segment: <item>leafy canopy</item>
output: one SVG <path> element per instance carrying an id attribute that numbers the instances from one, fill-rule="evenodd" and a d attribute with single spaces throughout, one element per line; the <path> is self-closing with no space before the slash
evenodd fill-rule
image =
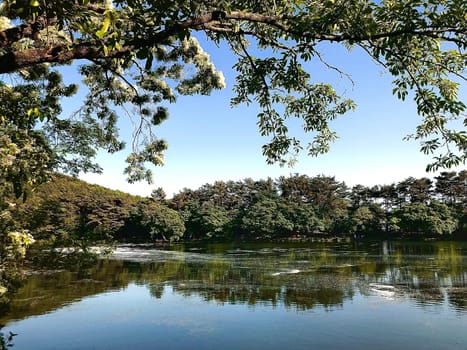
<path id="1" fill-rule="evenodd" d="M 100 147 L 114 153 L 125 147 L 118 135 L 117 121 L 122 113 L 135 120 L 135 133 L 126 171 L 130 181 L 151 178 L 146 162 L 162 165 L 166 142 L 155 135 L 152 129 L 168 117 L 167 103 L 174 103 L 178 95 L 205 94 L 225 86 L 222 74 L 218 72 L 195 37 L 201 33 L 215 43 L 226 42 L 237 59 L 237 75 L 232 105 L 256 103 L 259 107 L 258 124 L 260 134 L 270 139 L 262 150 L 268 162 L 288 163 L 303 149 L 311 155 L 325 153 L 336 136 L 329 126 L 330 121 L 354 108 L 354 102 L 338 94 L 331 85 L 314 80 L 306 68 L 307 61 L 320 60 L 326 69 L 343 72 L 325 61 L 319 51 L 321 43 L 358 47 L 393 76 L 393 92 L 399 99 L 414 98 L 422 122 L 410 137 L 421 141 L 421 152 L 434 155 L 429 170 L 454 166 L 464 162 L 467 157 L 467 134 L 459 125 L 467 126 L 466 107 L 458 96 L 460 84 L 465 80 L 467 33 L 467 3 L 463 0 L 403 0 L 399 1 L 337 0 L 316 1 L 288 0 L 243 1 L 77 0 L 52 1 L 38 0 L 1 0 L 0 5 L 0 113 L 0 150 L 3 178 L 18 184 L 17 189 L 43 177 L 52 168 L 75 174 L 80 171 L 100 171 L 92 159 Z M 64 99 L 76 94 L 78 84 L 64 85 L 60 73 L 62 66 L 74 63 L 88 89 L 81 108 L 70 116 L 63 116 L 61 108 Z M 302 119 L 304 130 L 312 135 L 310 143 L 303 145 L 298 137 L 288 132 L 287 123 L 294 118 Z M 24 159 L 29 159 L 27 166 L 23 167 Z"/>

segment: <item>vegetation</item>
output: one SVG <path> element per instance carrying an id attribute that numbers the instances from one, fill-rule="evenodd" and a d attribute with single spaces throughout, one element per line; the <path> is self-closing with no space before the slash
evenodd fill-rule
<path id="1" fill-rule="evenodd" d="M 6 336 L 2 333 L 0 333 L 0 350 L 5 350 L 9 348 L 13 347 L 14 343 L 13 344 L 13 339 L 16 334 L 9 332 L 8 336 Z"/>
<path id="2" fill-rule="evenodd" d="M 184 189 L 171 199 L 166 199 L 162 190 L 155 190 L 150 198 L 138 197 L 92 185 L 68 176 L 55 174 L 52 181 L 39 186 L 25 203 L 11 194 L 7 200 L 12 207 L 8 210 L 10 227 L 23 227 L 24 234 L 11 235 L 2 253 L 2 304 L 8 301 L 6 291 L 17 286 L 17 267 L 24 259 L 26 246 L 33 242 L 33 235 L 39 249 L 47 245 L 49 253 L 36 256 L 34 262 L 40 264 L 44 261 L 57 267 L 70 265 L 77 271 L 95 261 L 87 255 L 63 255 L 56 248 L 66 247 L 79 248 L 85 253 L 91 245 L 115 240 L 131 242 L 162 242 L 210 240 L 305 240 L 316 235 L 333 238 L 337 235 L 398 237 L 405 235 L 424 237 L 467 237 L 467 170 L 458 172 L 443 172 L 432 181 L 426 178 L 419 179 L 409 178 L 396 184 L 368 187 L 360 185 L 349 188 L 332 177 L 299 175 L 256 181 L 249 179 L 207 184 L 196 190 Z M 22 237 L 28 237 L 29 241 L 24 242 Z"/>
<path id="3" fill-rule="evenodd" d="M 330 121 L 354 108 L 354 103 L 328 84 L 314 80 L 306 70 L 307 62 L 315 60 L 322 63 L 323 69 L 342 75 L 346 74 L 325 60 L 321 53 L 323 45 L 343 45 L 348 48 L 358 47 L 393 77 L 393 92 L 401 101 L 413 96 L 422 122 L 410 137 L 421 141 L 421 152 L 434 155 L 428 169 L 448 168 L 466 161 L 467 136 L 460 125 L 467 125 L 465 104 L 458 97 L 459 83 L 465 79 L 467 11 L 465 0 L 343 1 L 244 1 L 74 0 L 54 1 L 0 0 L 0 286 L 5 284 L 5 271 L 11 271 L 23 259 L 25 248 L 34 241 L 30 234 L 77 243 L 84 248 L 89 240 L 118 234 L 127 224 L 125 217 L 138 218 L 143 227 L 174 223 L 175 231 L 150 231 L 153 237 L 175 239 L 181 236 L 182 226 L 164 207 L 146 204 L 136 209 L 125 200 L 121 203 L 89 193 L 85 195 L 44 199 L 27 210 L 14 208 L 14 198 L 23 197 L 58 171 L 75 175 L 82 171 L 100 171 L 93 158 L 100 148 L 114 154 L 125 146 L 118 133 L 117 122 L 124 115 L 136 120 L 135 138 L 125 171 L 130 181 L 152 178 L 146 163 L 161 165 L 167 144 L 152 129 L 168 117 L 167 105 L 176 101 L 178 95 L 205 94 L 225 86 L 222 74 L 217 71 L 194 35 L 202 33 L 208 42 L 225 43 L 237 60 L 233 105 L 255 103 L 259 106 L 258 123 L 260 134 L 270 139 L 262 150 L 268 162 L 291 163 L 302 149 L 312 155 L 326 152 L 337 135 L 330 128 Z M 322 177 L 316 181 L 330 181 L 324 193 L 297 188 L 302 197 L 293 213 L 308 213 L 313 220 L 297 217 L 291 223 L 289 203 L 296 194 L 266 182 L 261 184 L 270 187 L 263 196 L 247 190 L 251 183 L 237 184 L 245 190 L 229 203 L 200 201 L 195 190 L 192 206 L 180 205 L 189 237 L 216 237 L 257 228 L 257 220 L 248 209 L 254 207 L 272 220 L 272 231 L 305 232 L 312 230 L 335 232 L 381 226 L 397 230 L 410 230 L 411 215 L 404 215 L 404 220 L 392 217 L 392 197 L 372 197 L 367 209 L 349 208 L 334 179 Z M 81 107 L 71 115 L 62 115 L 62 104 L 69 98 L 77 98 L 78 85 L 63 83 L 62 72 L 75 69 L 83 79 L 84 96 Z M 410 202 L 433 207 L 431 197 L 417 198 L 417 184 L 408 183 L 407 194 L 398 189 L 398 206 Z M 445 196 L 457 226 L 464 230 L 467 223 L 465 212 L 459 211 L 459 192 Z M 312 141 L 304 147 L 296 136 L 289 134 L 288 123 L 295 118 L 302 119 L 304 131 L 312 134 Z M 379 200 L 388 200 L 384 221 L 378 215 Z M 432 230 L 449 233 L 452 229 L 439 228 L 437 218 L 428 226 Z M 15 220 L 13 213 L 24 210 L 28 220 Z M 454 191 L 448 183 L 440 186 L 440 191 Z M 43 216 L 52 210 L 54 217 Z"/>
<path id="4" fill-rule="evenodd" d="M 262 150 L 269 162 L 288 162 L 302 149 L 313 155 L 325 152 L 336 135 L 327 123 L 354 108 L 354 103 L 328 84 L 312 80 L 305 63 L 315 60 L 322 63 L 322 68 L 345 76 L 340 69 L 327 62 L 321 53 L 324 44 L 359 48 L 394 77 L 394 94 L 401 100 L 413 97 L 423 121 L 411 137 L 422 141 L 421 150 L 435 156 L 429 168 L 448 167 L 466 160 L 467 135 L 448 121 L 454 119 L 463 120 L 466 107 L 458 97 L 459 81 L 464 79 L 467 18 L 465 1 L 459 0 L 440 1 L 428 0 L 380 1 L 292 1 L 288 0 L 246 1 L 184 1 L 162 2 L 158 0 L 79 0 L 49 1 L 1 0 L 0 8 L 0 74 L 13 74 L 13 86 L 1 83 L 2 131 L 16 146 L 15 151 L 29 152 L 37 162 L 28 175 L 34 178 L 44 164 L 70 171 L 99 169 L 91 162 L 97 147 L 113 152 L 123 148 L 116 126 L 121 106 L 134 105 L 141 122 L 134 152 L 128 159 L 129 166 L 126 171 L 131 181 L 151 176 L 144 167 L 145 161 L 159 165 L 163 162 L 162 153 L 168 145 L 150 132 L 151 125 L 157 125 L 167 118 L 166 102 L 174 102 L 177 95 L 205 94 L 225 86 L 222 74 L 216 70 L 196 38 L 199 34 L 216 44 L 225 43 L 237 60 L 234 67 L 238 73 L 232 105 L 256 103 L 259 107 L 258 124 L 261 135 L 271 138 Z M 84 62 L 77 69 L 89 91 L 81 108 L 71 119 L 60 116 L 62 98 L 74 96 L 78 88 L 75 84 L 63 85 L 59 68 L 75 61 Z M 302 118 L 304 131 L 314 134 L 314 140 L 304 147 L 296 136 L 288 134 L 288 119 Z"/>
<path id="5" fill-rule="evenodd" d="M 33 195 L 24 203 L 18 203 L 15 213 L 26 229 L 34 233 L 34 237 L 38 240 L 48 240 L 64 246 L 78 246 L 84 248 L 89 246 L 89 242 L 98 242 L 114 236 L 125 224 L 129 217 L 131 207 L 136 205 L 139 199 L 121 192 L 109 190 L 99 186 L 90 185 L 82 181 L 62 175 L 56 174 L 51 182 L 37 188 Z"/>
<path id="6" fill-rule="evenodd" d="M 428 237 L 457 234 L 466 234 L 467 196 L 467 170 L 458 172 L 443 172 L 433 180 L 409 178 L 395 184 L 370 187 L 359 185 L 350 188 L 330 176 L 318 176 L 294 175 L 277 179 L 230 181 L 204 185 L 196 190 L 184 189 L 168 200 L 159 188 L 148 198 L 133 196 L 94 185 L 63 175 L 56 174 L 51 182 L 41 185 L 25 203 L 18 200 L 10 218 L 18 226 L 24 227 L 39 242 L 47 242 L 55 247 L 80 247 L 85 250 L 92 244 L 112 240 L 135 242 L 213 240 L 300 239 L 315 235 L 388 235 L 394 237 L 406 234 Z"/>
<path id="7" fill-rule="evenodd" d="M 131 208 L 129 217 L 127 218 L 125 226 L 117 233 L 117 237 L 133 241 L 149 241 L 162 240 L 171 242 L 179 240 L 183 235 L 185 231 L 184 223 L 177 212 L 154 200 L 142 200 L 135 206 Z"/>
<path id="8" fill-rule="evenodd" d="M 197 190 L 183 190 L 167 203 L 181 213 L 186 222 L 186 237 L 208 239 L 214 236 L 208 224 L 218 227 L 223 223 L 224 229 L 218 229 L 216 238 L 230 239 L 234 237 L 248 239 L 290 238 L 304 237 L 315 234 L 339 235 L 343 234 L 388 235 L 395 237 L 404 234 L 416 234 L 427 237 L 435 235 L 466 234 L 465 225 L 465 218 L 467 211 L 467 170 L 458 172 L 443 172 L 433 181 L 427 178 L 409 178 L 396 184 L 368 187 L 357 185 L 350 189 L 344 183 L 337 181 L 334 177 L 297 175 L 271 180 L 254 181 L 250 179 L 239 181 L 217 182 L 212 185 L 205 185 Z M 200 211 L 204 212 L 209 208 L 211 214 L 203 216 L 205 225 L 192 225 L 193 217 L 198 218 Z"/>
<path id="9" fill-rule="evenodd" d="M 463 250 L 465 245 L 458 242 L 412 242 L 396 241 L 378 245 L 361 243 L 357 245 L 327 244 L 317 243 L 306 246 L 291 243 L 284 245 L 262 243 L 238 245 L 222 244 L 208 244 L 196 245 L 203 258 L 192 256 L 193 245 L 177 245 L 171 253 L 166 252 L 150 262 L 141 264 L 113 259 L 101 259 L 80 275 L 65 269 L 52 274 L 35 274 L 29 277 L 25 285 L 19 289 L 8 311 L 0 315 L 0 324 L 7 324 L 11 321 L 48 313 L 85 297 L 111 291 L 127 289 L 131 284 L 146 286 L 153 297 L 160 298 L 167 292 L 186 296 L 197 295 L 208 301 L 252 306 L 267 303 L 277 306 L 282 305 L 293 310 L 305 310 L 317 307 L 341 306 L 344 301 L 358 293 L 369 296 L 372 283 L 396 285 L 399 293 L 424 305 L 427 301 L 440 305 L 450 305 L 458 311 L 467 312 L 465 281 L 464 277 Z M 287 273 L 296 268 L 301 269 L 301 274 Z M 438 288 L 441 282 L 449 286 L 444 289 Z M 181 260 L 179 251 L 188 253 Z M 382 247 L 387 251 L 381 259 Z M 31 303 L 32 298 L 38 298 L 39 302 Z M 431 258 L 427 264 L 427 256 Z"/>

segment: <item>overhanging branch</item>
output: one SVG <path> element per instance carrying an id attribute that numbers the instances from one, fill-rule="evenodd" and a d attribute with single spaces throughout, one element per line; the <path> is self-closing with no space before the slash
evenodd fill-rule
<path id="1" fill-rule="evenodd" d="M 43 48 L 34 48 L 8 52 L 0 57 L 0 74 L 13 72 L 19 69 L 42 63 L 63 63 L 77 59 L 107 59 L 123 57 L 137 49 L 163 43 L 169 38 L 185 30 L 206 30 L 214 32 L 232 32 L 233 28 L 229 26 L 228 21 L 234 21 L 266 24 L 286 33 L 299 37 L 322 41 L 332 41 L 339 42 L 348 41 L 361 42 L 405 35 L 425 36 L 434 37 L 446 40 L 446 33 L 457 34 L 462 30 L 458 28 L 427 28 L 420 30 L 401 30 L 389 32 L 369 34 L 365 36 L 353 36 L 345 34 L 332 34 L 304 32 L 297 32 L 289 23 L 293 18 L 242 12 L 237 11 L 229 13 L 219 11 L 215 11 L 201 16 L 174 24 L 149 37 L 127 41 L 120 50 L 111 50 L 105 54 L 100 44 L 86 42 L 69 45 L 64 44 Z M 7 47 L 25 37 L 33 37 L 39 31 L 51 24 L 51 19 L 39 18 L 34 24 L 26 24 L 0 32 L 0 47 Z"/>
<path id="2" fill-rule="evenodd" d="M 8 47 L 14 43 L 26 38 L 30 38 L 34 39 L 37 34 L 48 26 L 52 25 L 56 23 L 56 19 L 54 18 L 39 17 L 35 22 L 22 25 L 6 29 L 7 30 L 0 31 L 0 48 L 4 47 Z"/>
<path id="3" fill-rule="evenodd" d="M 19 69 L 30 67 L 42 63 L 63 63 L 78 59 L 108 59 L 124 57 L 139 48 L 151 46 L 165 42 L 169 38 L 187 29 L 201 29 L 205 25 L 211 23 L 218 23 L 219 19 L 219 15 L 214 12 L 189 20 L 177 23 L 149 37 L 141 39 L 137 39 L 129 41 L 118 50 L 110 50 L 106 55 L 102 47 L 97 43 L 89 43 L 85 42 L 70 45 L 66 44 L 61 44 L 44 48 L 34 48 L 16 51 L 12 51 L 0 56 L 0 74 L 9 73 L 13 72 Z"/>

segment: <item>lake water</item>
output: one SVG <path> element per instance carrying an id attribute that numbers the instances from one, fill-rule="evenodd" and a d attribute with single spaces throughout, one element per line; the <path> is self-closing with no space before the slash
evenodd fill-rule
<path id="1" fill-rule="evenodd" d="M 157 250 L 147 246 L 118 246 L 112 258 L 100 260 L 95 266 L 79 271 L 50 271 L 32 274 L 14 297 L 10 309 L 0 315 L 3 333 L 15 332 L 13 350 L 77 349 L 299 349 L 467 349 L 467 244 L 458 242 L 431 242 L 427 243 L 387 242 L 365 244 L 341 243 L 276 244 L 216 244 L 192 246 L 178 245 L 166 250 Z"/>

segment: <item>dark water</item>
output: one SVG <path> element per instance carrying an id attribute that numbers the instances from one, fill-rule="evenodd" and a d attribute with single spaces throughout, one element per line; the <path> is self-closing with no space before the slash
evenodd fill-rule
<path id="1" fill-rule="evenodd" d="M 456 242 L 410 243 L 404 242 L 384 242 L 373 244 L 338 243 L 289 244 L 176 246 L 169 250 L 157 250 L 139 246 L 122 246 L 117 249 L 112 259 L 101 260 L 92 268 L 77 272 L 58 271 L 32 274 L 15 296 L 9 310 L 0 315 L 0 324 L 4 324 L 3 333 L 11 331 L 18 334 L 14 339 L 15 349 L 296 349 L 467 349 L 467 244 Z"/>

